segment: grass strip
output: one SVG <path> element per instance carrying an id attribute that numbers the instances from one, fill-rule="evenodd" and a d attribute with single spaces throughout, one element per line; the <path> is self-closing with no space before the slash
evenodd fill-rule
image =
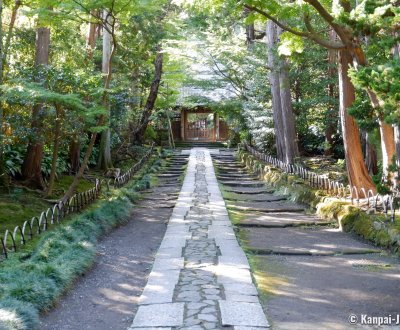
<path id="1" fill-rule="evenodd" d="M 50 309 L 61 295 L 70 287 L 75 279 L 89 269 L 93 263 L 96 255 L 96 246 L 100 237 L 108 232 L 113 228 L 127 222 L 133 208 L 133 202 L 140 197 L 140 191 L 149 187 L 153 179 L 151 173 L 157 172 L 163 161 L 153 156 L 131 182 L 123 188 L 109 191 L 102 200 L 100 200 L 78 215 L 74 216 L 68 221 L 53 230 L 43 234 L 34 246 L 29 247 L 22 252 L 10 254 L 10 258 L 0 263 L 0 329 L 9 330 L 39 329 L 39 313 Z"/>

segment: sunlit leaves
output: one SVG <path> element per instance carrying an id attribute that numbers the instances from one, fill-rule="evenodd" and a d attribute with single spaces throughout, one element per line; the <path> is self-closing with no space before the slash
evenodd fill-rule
<path id="1" fill-rule="evenodd" d="M 287 32 L 285 32 L 281 34 L 280 38 L 280 42 L 278 48 L 278 53 L 281 55 L 285 56 L 289 56 L 293 54 L 294 53 L 302 53 L 304 49 L 304 43 L 303 38 L 299 37 Z"/>

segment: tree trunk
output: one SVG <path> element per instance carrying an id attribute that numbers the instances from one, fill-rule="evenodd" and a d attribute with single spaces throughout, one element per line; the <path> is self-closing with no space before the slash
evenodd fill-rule
<path id="1" fill-rule="evenodd" d="M 268 21 L 266 30 L 268 53 L 268 64 L 270 68 L 269 75 L 269 79 L 271 91 L 272 99 L 273 116 L 274 122 L 275 139 L 278 159 L 284 160 L 285 156 L 285 143 L 281 101 L 278 61 L 276 57 L 275 50 L 276 45 L 278 37 L 277 32 L 277 26 L 272 21 Z"/>
<path id="2" fill-rule="evenodd" d="M 78 172 L 80 164 L 80 142 L 77 136 L 75 134 L 72 139 L 70 143 L 69 150 L 69 155 L 70 163 L 71 173 L 75 174 Z"/>
<path id="3" fill-rule="evenodd" d="M 4 69 L 7 65 L 8 61 L 8 53 L 10 46 L 14 28 L 17 16 L 18 11 L 22 4 L 22 0 L 16 0 L 13 7 L 12 11 L 9 25 L 6 39 L 5 41 L 3 59 L 3 67 Z"/>
<path id="4" fill-rule="evenodd" d="M 99 149 L 100 150 L 98 162 L 98 168 L 104 170 L 106 170 L 113 167 L 113 165 L 111 159 L 111 132 L 109 128 L 108 128 L 101 133 L 101 137 Z"/>
<path id="5" fill-rule="evenodd" d="M 383 174 L 385 178 L 395 181 L 395 178 L 390 178 L 391 174 L 389 173 L 388 168 L 393 162 L 396 158 L 396 148 L 395 141 L 394 128 L 380 119 L 379 122 L 380 126 L 381 142 L 382 156 L 382 160 Z"/>
<path id="6" fill-rule="evenodd" d="M 399 168 L 400 164 L 400 131 L 399 126 L 396 125 L 394 128 L 395 144 L 397 159 L 396 158 L 396 163 Z"/>
<path id="7" fill-rule="evenodd" d="M 4 147 L 3 143 L 4 137 L 3 131 L 4 121 L 4 117 L 3 106 L 0 105 L 0 185 L 4 185 L 6 182 L 5 161 L 4 158 Z M 4 56 L 3 41 L 2 43 L 3 37 L 3 30 L 0 28 L 0 86 L 3 84 L 4 70 Z M 4 1 L 0 0 L 0 26 L 1 28 L 3 25 L 3 2 Z"/>
<path id="8" fill-rule="evenodd" d="M 328 85 L 328 93 L 329 101 L 330 105 L 328 109 L 327 119 L 325 133 L 325 137 L 326 147 L 324 151 L 324 156 L 329 156 L 333 154 L 333 150 L 334 136 L 337 131 L 337 108 L 331 103 L 335 98 L 335 84 L 333 83 L 333 79 L 335 75 L 335 67 L 337 64 L 337 50 L 328 49 L 328 78 L 332 81 Z M 336 33 L 331 29 L 329 33 L 330 40 L 336 40 Z"/>
<path id="9" fill-rule="evenodd" d="M 376 148 L 375 146 L 367 141 L 366 150 L 366 164 L 368 171 L 372 177 L 372 175 L 376 175 L 378 172 L 378 168 L 377 164 L 378 160 Z"/>
<path id="10" fill-rule="evenodd" d="M 369 134 L 365 132 L 363 135 L 363 137 L 365 144 L 365 163 L 367 168 L 370 175 L 376 175 L 378 172 L 378 165 L 377 163 L 378 159 L 376 147 L 371 143 L 370 142 Z"/>
<path id="11" fill-rule="evenodd" d="M 394 130 L 393 126 L 384 122 L 383 118 L 379 118 L 379 124 L 381 139 L 382 164 L 383 172 L 383 177 L 386 179 L 392 180 L 395 185 L 395 178 L 390 178 L 390 175 L 388 169 L 396 155 L 395 141 Z M 367 90 L 368 95 L 372 105 L 375 109 L 380 107 L 381 103 L 378 98 L 376 94 L 371 90 Z"/>
<path id="12" fill-rule="evenodd" d="M 7 60 L 8 52 L 12 35 L 14 28 L 17 14 L 18 10 L 21 5 L 21 0 L 16 0 L 14 4 L 4 46 L 2 41 L 4 36 L 2 29 L 0 32 L 0 85 L 3 85 L 5 74 L 6 69 L 8 61 Z M 0 106 L 0 184 L 7 182 L 5 179 L 6 175 L 5 171 L 4 148 L 3 137 L 4 117 L 3 108 L 4 107 Z M 4 1 L 0 0 L 0 26 L 4 25 L 3 24 L 3 2 Z"/>
<path id="13" fill-rule="evenodd" d="M 62 123 L 62 118 L 61 110 L 62 112 L 61 106 L 57 105 L 56 106 L 56 119 L 54 137 L 54 142 L 52 158 L 51 172 L 45 196 L 47 197 L 51 195 L 53 190 L 56 173 L 59 147 Z"/>
<path id="14" fill-rule="evenodd" d="M 93 58 L 95 48 L 96 44 L 97 35 L 96 32 L 97 28 L 97 24 L 90 22 L 86 39 L 87 55 L 87 60 L 92 60 Z M 94 16 L 97 14 L 93 10 L 92 15 Z"/>
<path id="15" fill-rule="evenodd" d="M 284 161 L 287 163 L 293 164 L 295 160 L 299 155 L 297 139 L 295 124 L 295 120 L 293 112 L 291 96 L 288 63 L 287 59 L 282 59 L 281 61 L 279 79 L 280 77 L 280 94 L 282 111 L 283 127 L 284 131 L 285 147 L 285 157 Z"/>
<path id="16" fill-rule="evenodd" d="M 339 64 L 338 68 L 339 80 L 339 96 L 340 106 L 339 106 L 345 153 L 348 178 L 351 186 L 355 186 L 359 189 L 362 188 L 376 190 L 365 164 L 361 146 L 359 129 L 354 119 L 347 113 L 347 109 L 351 106 L 355 99 L 355 90 L 353 85 L 350 80 L 348 73 L 349 66 L 352 62 L 352 58 L 349 52 L 345 50 L 341 50 L 339 53 Z"/>
<path id="17" fill-rule="evenodd" d="M 395 145 L 397 159 L 396 157 L 396 163 L 399 168 L 400 164 L 400 129 L 398 125 L 395 125 L 394 129 Z M 400 43 L 396 43 L 392 51 L 394 59 L 396 59 L 398 62 L 400 59 Z M 400 33 L 396 32 L 393 36 L 398 37 Z"/>
<path id="18" fill-rule="evenodd" d="M 74 194 L 87 166 L 95 144 L 97 136 L 97 133 L 92 133 L 92 135 L 82 163 L 77 174 L 74 179 L 68 190 L 60 201 L 67 202 Z M 117 40 L 115 37 L 115 23 L 116 22 L 112 21 L 108 23 L 109 25 L 110 31 L 112 31 L 111 38 L 112 36 L 112 48 L 109 59 L 108 64 L 108 68 L 107 73 L 105 77 L 104 88 L 102 99 L 103 104 L 108 104 L 108 91 L 112 77 L 112 60 L 115 53 L 117 49 Z M 97 123 L 97 126 L 101 126 L 104 125 L 105 117 L 104 115 L 101 115 Z"/>
<path id="19" fill-rule="evenodd" d="M 97 165 L 98 168 L 105 171 L 113 167 L 111 155 L 111 132 L 109 127 L 110 125 L 110 109 L 108 97 L 103 99 L 103 106 L 107 109 L 109 113 L 108 118 L 108 128 L 102 132 L 99 153 L 99 157 Z M 102 70 L 105 80 L 111 74 L 110 69 L 111 56 L 112 48 L 112 37 L 111 33 L 105 28 L 103 30 L 103 47 Z M 107 17 L 107 11 L 104 12 L 105 17 Z M 110 26 L 110 22 L 106 22 Z"/>
<path id="20" fill-rule="evenodd" d="M 150 118 L 153 111 L 158 94 L 159 86 L 161 81 L 163 65 L 163 54 L 159 46 L 155 62 L 154 64 L 155 68 L 154 78 L 150 88 L 150 91 L 138 126 L 133 133 L 133 141 L 139 144 L 143 144 L 143 138 Z"/>
<path id="21" fill-rule="evenodd" d="M 68 190 L 62 198 L 61 201 L 65 203 L 66 202 L 73 196 L 83 175 L 88 163 L 93 150 L 97 135 L 96 133 L 92 133 L 91 139 L 89 143 L 88 148 L 85 153 L 84 159 L 81 166 Z M 100 119 L 98 124 L 101 124 L 102 119 Z"/>
<path id="22" fill-rule="evenodd" d="M 43 137 L 43 121 L 44 117 L 42 104 L 38 104 L 33 107 L 31 125 L 32 136 L 29 140 L 27 151 L 22 168 L 22 174 L 29 184 L 39 188 L 43 188 L 44 184 L 41 172 L 41 165 L 43 157 L 43 150 L 44 146 Z M 49 61 L 50 32 L 49 28 L 42 27 L 37 29 L 36 36 L 36 45 L 35 64 L 37 67 L 42 66 L 47 66 Z"/>
<path id="23" fill-rule="evenodd" d="M 70 168 L 71 174 L 75 174 L 79 171 L 80 163 L 80 152 L 81 148 L 80 141 L 77 135 L 74 135 L 70 142 L 69 148 L 69 152 Z M 93 59 L 94 51 L 96 45 L 98 24 L 90 22 L 89 25 L 88 32 L 86 38 L 86 46 L 87 50 L 86 59 L 87 63 Z M 95 16 L 97 12 L 92 12 L 92 15 Z M 86 100 L 89 101 L 89 97 L 86 97 Z"/>
<path id="24" fill-rule="evenodd" d="M 249 23 L 251 24 L 246 24 L 246 43 L 249 48 L 250 48 L 252 44 L 253 44 L 256 37 L 255 34 L 255 28 L 254 23 Z M 252 11 L 244 7 L 244 16 L 247 17 L 251 12 Z"/>
<path id="25" fill-rule="evenodd" d="M 383 170 L 383 174 L 384 178 L 388 178 L 391 180 L 394 180 L 394 178 L 389 178 L 388 168 L 396 154 L 394 136 L 394 128 L 390 125 L 384 122 L 384 118 L 378 118 L 380 127 L 381 139 L 382 164 Z M 358 46 L 358 48 L 353 49 L 353 56 L 358 65 L 362 66 L 366 66 L 368 63 L 364 52 L 362 48 Z M 384 102 L 379 99 L 374 91 L 370 89 L 366 89 L 367 93 L 369 97 L 371 104 L 374 109 L 378 109 Z"/>

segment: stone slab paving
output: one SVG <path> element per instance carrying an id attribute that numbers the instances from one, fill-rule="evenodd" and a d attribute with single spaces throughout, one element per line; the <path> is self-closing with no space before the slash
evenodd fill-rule
<path id="1" fill-rule="evenodd" d="M 323 254 L 327 255 L 336 254 L 351 254 L 377 252 L 381 252 L 381 250 L 361 241 L 356 240 L 346 233 L 341 232 L 339 229 L 329 228 L 317 228 L 311 227 L 309 228 L 275 228 L 273 231 L 268 228 L 257 228 L 257 230 L 243 229 L 243 232 L 249 241 L 248 247 L 252 249 L 264 249 L 273 251 L 274 253 L 307 254 Z"/>
<path id="2" fill-rule="evenodd" d="M 183 316 L 183 303 L 170 303 L 168 304 L 157 304 L 142 306 L 139 308 L 134 320 L 135 327 L 173 327 L 178 326 L 182 324 Z"/>
<path id="3" fill-rule="evenodd" d="M 169 222 L 165 236 L 157 253 L 155 262 L 147 284 L 140 298 L 140 305 L 130 329 L 219 329 L 223 327 L 230 329 L 266 329 L 269 325 L 260 303 L 257 291 L 253 283 L 247 258 L 237 241 L 216 178 L 209 150 L 205 148 L 194 148 L 189 152 L 185 150 L 184 154 L 189 156 L 189 163 L 181 191 Z M 219 150 L 213 150 L 217 155 Z"/>
<path id="4" fill-rule="evenodd" d="M 234 326 L 267 327 L 268 324 L 263 316 L 263 312 L 261 307 L 259 303 L 238 302 L 224 301 L 220 301 L 219 305 L 221 310 L 222 322 L 222 326 Z M 250 315 L 253 317 L 248 317 Z"/>
<path id="5" fill-rule="evenodd" d="M 285 212 L 281 212 L 279 213 L 267 213 L 269 214 L 261 213 L 258 214 L 254 213 L 247 213 L 243 215 L 242 219 L 240 219 L 240 225 L 248 225 L 261 226 L 278 227 L 299 226 L 310 225 L 323 224 L 327 224 L 332 223 L 316 216 L 304 214 L 305 213 Z"/>
<path id="6" fill-rule="evenodd" d="M 304 206 L 293 203 L 285 202 L 274 202 L 269 202 L 231 202 L 226 205 L 231 209 L 243 211 L 250 211 L 270 213 L 283 212 L 299 212 L 304 211 Z"/>

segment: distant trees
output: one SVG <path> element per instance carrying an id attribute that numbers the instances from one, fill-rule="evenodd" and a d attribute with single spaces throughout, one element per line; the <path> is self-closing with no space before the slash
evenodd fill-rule
<path id="1" fill-rule="evenodd" d="M 113 166 L 113 162 L 118 160 L 115 153 L 116 145 L 131 139 L 133 128 L 140 132 L 135 136 L 143 142 L 143 135 L 156 103 L 158 91 L 149 77 L 154 76 L 159 87 L 161 80 L 159 66 L 154 67 L 154 60 L 163 57 L 158 49 L 171 30 L 167 27 L 170 23 L 169 16 L 173 7 L 167 0 L 154 3 L 144 3 L 139 1 L 119 2 L 114 0 L 100 1 L 76 0 L 59 2 L 47 1 L 0 3 L 0 17 L 9 21 L 2 25 L 0 43 L 0 94 L 0 145 L 0 156 L 4 155 L 3 146 L 8 155 L 19 155 L 14 159 L 0 158 L 0 174 L 3 179 L 6 171 L 24 179 L 25 184 L 46 191 L 50 196 L 56 175 L 62 172 L 76 173 L 76 179 L 65 195 L 64 200 L 73 194 L 80 178 L 89 165 L 95 165 L 104 170 Z M 142 118 L 142 111 L 147 125 L 141 125 L 131 118 Z M 150 93 L 151 107 L 144 105 Z M 139 99 L 133 109 L 131 99 Z M 24 19 L 18 20 L 18 13 Z M 132 85 L 136 86 L 135 90 L 130 89 Z"/>
<path id="2" fill-rule="evenodd" d="M 153 2 L 104 0 L 30 1 L 0 3 L 1 30 L 0 41 L 0 171 L 3 179 L 7 170 L 33 187 L 49 191 L 58 173 L 65 172 L 76 174 L 76 179 L 66 194 L 65 199 L 74 192 L 77 182 L 89 165 L 104 170 L 117 165 L 120 157 L 116 151 L 128 153 L 132 145 L 143 142 L 147 126 L 155 118 L 154 113 L 161 108 L 167 109 L 176 102 L 179 76 L 184 68 L 184 63 L 174 63 L 174 56 L 168 53 L 169 45 L 198 40 L 202 64 L 212 67 L 219 80 L 197 81 L 192 77 L 187 77 L 187 84 L 194 86 L 205 86 L 211 92 L 222 84 L 229 85 L 234 97 L 215 105 L 235 127 L 237 138 L 248 138 L 260 147 L 276 153 L 279 159 L 295 163 L 299 153 L 323 153 L 327 155 L 345 156 L 349 181 L 354 186 L 375 189 L 368 169 L 374 172 L 380 159 L 383 181 L 395 183 L 393 159 L 400 163 L 399 111 L 399 40 L 398 27 L 399 9 L 393 1 L 363 1 L 356 5 L 349 1 L 256 1 L 250 0 L 232 1 L 197 0 L 186 3 L 179 9 L 169 0 Z"/>
<path id="3" fill-rule="evenodd" d="M 252 81 L 258 76 L 262 66 L 260 40 L 255 35 L 263 37 L 259 32 L 267 24 L 268 48 L 263 50 L 268 56 L 268 72 L 271 95 L 263 95 L 272 100 L 272 113 L 274 125 L 276 153 L 280 159 L 292 161 L 295 157 L 283 154 L 285 150 L 296 156 L 295 146 L 285 146 L 285 135 L 288 142 L 296 141 L 295 126 L 284 126 L 285 118 L 289 124 L 295 122 L 299 133 L 299 143 L 304 152 L 304 134 L 323 129 L 326 155 L 331 155 L 339 143 L 338 136 L 342 137 L 349 181 L 351 185 L 375 190 L 375 186 L 364 162 L 372 169 L 376 166 L 372 141 L 380 143 L 382 180 L 390 180 L 395 183 L 392 164 L 396 151 L 394 128 L 398 126 L 398 103 L 395 99 L 398 92 L 395 76 L 399 61 L 394 55 L 398 49 L 398 25 L 399 9 L 393 1 L 365 1 L 355 4 L 349 1 L 332 1 L 306 0 L 302 2 L 284 1 L 255 1 L 251 0 L 229 1 L 197 0 L 189 7 L 198 13 L 197 19 L 202 18 L 205 23 L 202 28 L 215 36 L 220 33 L 227 38 L 229 26 L 233 26 L 231 36 L 238 38 L 238 25 L 243 24 L 244 45 L 248 51 L 247 60 L 242 60 L 243 80 Z M 236 77 L 229 74 L 236 55 L 217 50 L 218 57 L 213 54 L 220 64 L 219 72 L 239 90 Z M 261 88 L 253 84 L 240 91 L 245 110 L 253 100 L 260 106 L 259 98 L 253 93 L 256 89 L 260 94 Z M 378 139 L 368 140 L 364 148 L 360 140 L 361 134 L 358 125 L 362 121 L 369 121 L 368 128 L 372 136 L 377 132 Z M 281 98 L 289 89 L 279 89 L 289 81 L 295 118 L 290 118 L 290 111 L 283 116 L 279 109 L 290 110 L 289 98 Z M 316 56 L 313 60 L 314 76 L 310 68 L 308 79 L 297 68 L 302 67 L 298 62 L 310 60 L 312 56 Z M 365 94 L 368 98 L 372 110 L 362 111 L 356 99 L 365 98 Z M 322 47 L 326 50 L 317 54 L 313 44 Z M 317 86 L 319 90 L 310 91 L 308 85 Z M 306 113 L 317 120 L 312 122 L 306 118 Z M 278 39 L 275 30 L 284 30 Z M 338 131 L 336 120 L 339 116 L 341 124 Z M 289 72 L 289 80 L 285 78 L 285 72 Z M 324 80 L 314 74 L 326 76 Z M 335 103 L 336 98 L 340 104 L 338 108 Z M 302 66 L 306 69 L 308 64 L 304 62 Z M 253 78 L 249 73 L 252 66 Z M 307 121 L 311 126 L 303 126 Z M 253 61 L 252 57 L 256 56 L 257 60 Z M 287 82 L 282 84 L 282 78 Z"/>
<path id="4" fill-rule="evenodd" d="M 22 168 L 22 174 L 24 178 L 28 180 L 31 185 L 43 189 L 45 185 L 42 178 L 41 166 L 43 157 L 44 145 L 43 135 L 45 112 L 44 106 L 41 102 L 33 105 L 31 119 L 31 130 L 32 134 L 29 137 L 29 141 L 26 154 Z M 46 86 L 46 83 L 43 75 L 49 64 L 50 44 L 50 28 L 41 26 L 42 23 L 39 18 L 36 29 L 35 60 L 36 76 L 34 80 Z"/>
<path id="5" fill-rule="evenodd" d="M 353 66 L 357 71 L 359 67 L 369 66 L 365 53 L 361 36 L 375 35 L 386 28 L 393 29 L 396 15 L 395 7 L 388 1 L 384 3 L 374 3 L 368 2 L 368 6 L 361 5 L 357 8 L 358 12 L 363 11 L 367 15 L 375 16 L 376 20 L 369 23 L 362 21 L 364 31 L 359 27 L 360 22 L 353 14 L 350 2 L 346 1 L 332 1 L 332 10 L 317 0 L 306 0 L 307 6 L 298 6 L 297 10 L 292 11 L 293 19 L 300 18 L 294 25 L 288 25 L 280 18 L 289 4 L 284 2 L 280 5 L 275 4 L 261 6 L 251 1 L 244 1 L 246 7 L 268 18 L 293 35 L 309 39 L 320 45 L 329 49 L 337 49 L 339 53 L 339 95 L 344 142 L 349 179 L 350 183 L 355 186 L 373 189 L 374 186 L 364 163 L 359 161 L 363 159 L 358 128 L 354 120 L 347 112 L 355 100 L 355 91 L 349 78 L 349 66 Z M 395 151 L 393 129 L 385 120 L 378 110 L 381 106 L 375 91 L 367 87 L 366 89 L 372 105 L 378 112 L 376 116 L 380 127 L 383 170 L 384 175 L 387 176 L 388 168 Z M 317 32 L 313 25 L 313 21 L 319 20 L 328 25 L 338 36 L 338 40 L 329 40 L 326 35 Z M 383 20 L 385 15 L 393 17 L 391 25 L 377 23 L 378 17 Z M 358 17 L 366 17 L 362 15 Z"/>

